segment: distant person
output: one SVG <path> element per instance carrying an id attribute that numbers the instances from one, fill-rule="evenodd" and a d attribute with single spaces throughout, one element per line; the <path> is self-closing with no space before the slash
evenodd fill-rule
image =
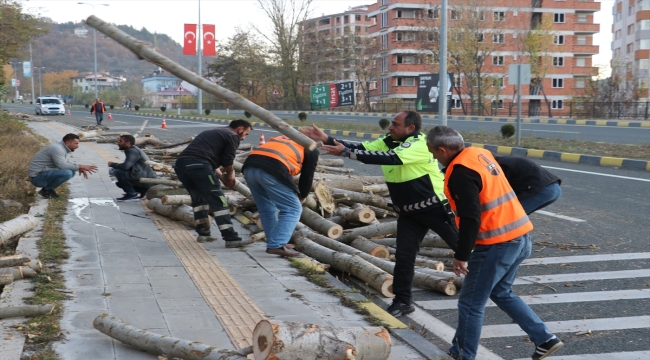
<path id="1" fill-rule="evenodd" d="M 91 108 L 90 113 L 95 114 L 96 120 L 98 126 L 101 126 L 101 122 L 103 121 L 103 115 L 106 111 L 103 101 L 102 103 L 98 97 L 92 105 L 91 104 Z"/>
<path id="2" fill-rule="evenodd" d="M 127 202 L 132 201 L 137 201 L 145 197 L 147 191 L 151 184 L 144 184 L 139 181 L 140 178 L 157 178 L 155 173 L 146 162 L 150 160 L 147 154 L 135 145 L 135 138 L 130 135 L 121 135 L 118 141 L 119 150 L 124 151 L 126 157 L 123 163 L 108 162 L 108 165 L 111 169 L 113 174 L 118 181 L 116 185 L 125 191 L 125 195 L 115 200 Z M 140 192 L 140 196 L 136 195 Z"/>
<path id="3" fill-rule="evenodd" d="M 132 101 L 130 100 L 128 100 L 128 102 L 127 106 L 128 110 L 131 110 L 132 108 Z"/>
<path id="4" fill-rule="evenodd" d="M 236 183 L 234 171 L 234 159 L 241 140 L 245 139 L 252 129 L 252 125 L 247 120 L 233 120 L 227 127 L 219 127 L 201 132 L 183 151 L 179 156 L 175 164 L 175 171 L 183 185 L 190 194 L 198 236 L 197 241 L 201 243 L 214 241 L 217 239 L 211 236 L 211 223 L 209 219 L 209 213 L 213 216 L 227 247 L 239 247 L 252 243 L 252 239 L 242 240 L 234 229 L 228 209 L 227 200 L 221 188 L 220 182 L 215 172 L 222 166 L 225 172 L 223 179 L 224 183 L 227 187 L 233 187 Z"/>
<path id="5" fill-rule="evenodd" d="M 556 201 L 562 195 L 561 184 L 561 179 L 543 168 L 533 161 L 525 157 L 507 156 L 496 156 L 495 159 L 502 169 L 506 178 L 510 184 L 518 198 L 526 213 L 528 215 L 549 205 Z"/>
<path id="6" fill-rule="evenodd" d="M 61 185 L 73 177 L 77 171 L 86 178 L 91 174 L 97 171 L 97 167 L 93 165 L 82 165 L 69 161 L 68 155 L 79 147 L 79 136 L 71 133 L 64 136 L 61 142 L 49 146 L 37 153 L 32 160 L 28 168 L 28 175 L 33 185 L 42 188 L 38 193 L 45 198 L 56 198 L 58 195 L 55 190 Z"/>

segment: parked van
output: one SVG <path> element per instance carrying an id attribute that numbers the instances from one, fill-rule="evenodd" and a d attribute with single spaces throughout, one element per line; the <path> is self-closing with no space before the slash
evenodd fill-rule
<path id="1" fill-rule="evenodd" d="M 61 99 L 54 97 L 39 97 L 36 99 L 35 110 L 35 115 L 41 115 L 54 114 L 65 115 L 65 109 L 63 101 Z"/>

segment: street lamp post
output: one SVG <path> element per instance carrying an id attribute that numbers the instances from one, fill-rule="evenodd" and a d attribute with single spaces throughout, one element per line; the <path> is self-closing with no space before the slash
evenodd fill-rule
<path id="1" fill-rule="evenodd" d="M 198 16 L 199 14 L 198 23 L 198 31 L 202 34 L 201 38 L 198 42 L 198 76 L 202 78 L 202 50 L 201 48 L 204 34 L 201 28 L 201 13 L 200 0 L 198 0 Z M 198 92 L 197 97 L 197 111 L 200 116 L 203 113 L 202 106 L 202 89 L 197 87 Z"/>
<path id="2" fill-rule="evenodd" d="M 33 65 L 32 49 L 32 45 L 31 40 L 29 44 L 30 56 L 30 66 L 32 70 L 30 72 L 31 86 L 32 104 L 36 103 L 35 102 L 34 80 L 33 71 L 34 63 Z"/>
<path id="3" fill-rule="evenodd" d="M 97 50 L 96 39 L 97 31 L 95 28 L 93 37 L 94 45 L 94 79 L 95 99 L 99 98 L 98 97 L 98 93 L 97 72 Z M 109 6 L 109 4 L 92 4 L 88 3 L 78 2 L 78 4 L 87 5 L 91 6 L 93 9 L 93 15 L 95 15 L 95 6 Z"/>
<path id="4" fill-rule="evenodd" d="M 36 67 L 35 70 L 38 70 L 39 74 L 39 97 L 43 96 L 42 95 L 42 83 L 41 70 L 45 68 L 46 67 Z"/>
<path id="5" fill-rule="evenodd" d="M 14 76 L 15 97 L 15 101 L 17 101 L 19 97 L 18 80 L 17 66 L 13 66 L 15 65 L 23 63 L 21 62 L 11 62 L 13 68 Z"/>

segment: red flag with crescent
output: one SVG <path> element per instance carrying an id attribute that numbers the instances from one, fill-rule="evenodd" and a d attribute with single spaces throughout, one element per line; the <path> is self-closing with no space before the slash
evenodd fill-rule
<path id="1" fill-rule="evenodd" d="M 215 29 L 215 25 L 205 24 L 203 26 L 203 56 L 216 56 L 216 50 Z"/>
<path id="2" fill-rule="evenodd" d="M 183 55 L 197 55 L 196 44 L 197 38 L 196 34 L 197 30 L 197 24 L 184 24 L 184 38 Z"/>

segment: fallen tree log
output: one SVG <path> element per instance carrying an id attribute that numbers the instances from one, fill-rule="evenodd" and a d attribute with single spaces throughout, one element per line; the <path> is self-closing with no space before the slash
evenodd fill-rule
<path id="1" fill-rule="evenodd" d="M 156 147 L 168 145 L 168 143 L 154 137 L 139 137 L 135 139 L 135 140 L 138 147 L 146 145 L 151 145 Z"/>
<path id="2" fill-rule="evenodd" d="M 181 153 L 186 149 L 187 145 L 182 145 L 180 146 L 175 147 L 168 149 L 166 149 L 162 150 L 162 155 L 167 155 L 165 156 L 173 155 L 177 155 Z"/>
<path id="3" fill-rule="evenodd" d="M 355 204 L 350 208 L 340 207 L 336 208 L 335 213 L 337 215 L 348 221 L 367 224 L 372 222 L 375 218 L 375 213 L 369 207 L 365 207 L 359 204 Z"/>
<path id="4" fill-rule="evenodd" d="M 146 194 L 147 199 L 160 198 L 167 195 L 190 195 L 185 188 L 179 188 L 171 187 L 163 185 L 156 185 L 150 188 L 149 188 Z"/>
<path id="5" fill-rule="evenodd" d="M 172 144 L 168 144 L 161 146 L 156 147 L 156 149 L 165 149 L 172 148 L 183 145 L 191 143 L 192 140 L 193 142 L 194 137 L 192 136 L 190 136 L 188 140 L 185 141 Z"/>
<path id="6" fill-rule="evenodd" d="M 35 259 L 32 260 L 26 265 L 35 271 L 37 272 L 41 272 L 42 270 L 42 264 L 39 260 Z"/>
<path id="7" fill-rule="evenodd" d="M 218 349 L 212 346 L 197 342 L 193 342 L 164 335 L 156 334 L 133 326 L 116 317 L 110 316 L 107 314 L 102 314 L 93 321 L 93 327 L 102 333 L 125 344 L 135 348 L 152 354 L 169 358 L 178 358 L 186 360 L 247 360 L 246 355 L 250 354 L 252 349 L 248 348 L 238 351 Z"/>
<path id="8" fill-rule="evenodd" d="M 396 233 L 397 227 L 397 221 L 386 222 L 377 224 L 373 224 L 366 226 L 354 229 L 348 230 L 344 230 L 342 236 L 337 240 L 343 243 L 348 244 L 352 242 L 355 239 L 360 236 L 367 238 L 374 237 L 383 236 Z"/>
<path id="9" fill-rule="evenodd" d="M 323 166 L 336 167 L 343 167 L 344 165 L 344 161 L 343 159 L 329 158 L 319 158 L 318 161 L 317 165 Z"/>
<path id="10" fill-rule="evenodd" d="M 31 215 L 25 214 L 26 215 L 21 215 L 11 220 L 1 223 L 0 224 L 0 246 L 12 238 L 16 236 L 20 235 L 33 229 L 37 226 L 39 222 L 37 218 Z"/>
<path id="11" fill-rule="evenodd" d="M 151 210 L 160 215 L 162 215 L 175 220 L 184 222 L 189 225 L 195 226 L 194 214 L 192 208 L 186 205 L 175 206 L 167 205 L 163 205 L 161 199 L 152 199 L 147 202 L 147 207 Z M 210 220 L 213 219 L 209 216 Z"/>
<path id="12" fill-rule="evenodd" d="M 425 256 L 437 258 L 453 258 L 455 253 L 453 250 L 447 249 L 430 248 L 425 248 L 421 247 L 419 250 L 418 254 L 422 256 Z"/>
<path id="13" fill-rule="evenodd" d="M 106 134 L 102 134 L 101 131 L 87 131 L 83 132 L 77 133 L 77 137 L 78 136 L 80 140 L 82 140 L 90 138 L 95 138 L 100 136 L 104 136 Z"/>
<path id="14" fill-rule="evenodd" d="M 167 185 L 168 186 L 183 187 L 182 183 L 180 181 L 164 179 L 150 178 L 139 178 L 139 182 L 145 184 Z"/>
<path id="15" fill-rule="evenodd" d="M 335 188 L 331 188 L 330 190 L 333 196 L 338 195 L 344 196 L 345 199 L 352 202 L 365 204 L 370 205 L 384 209 L 389 210 L 393 210 L 393 206 L 389 205 L 389 200 L 383 197 L 376 195 L 369 194 L 353 191 Z"/>
<path id="16" fill-rule="evenodd" d="M 350 174 L 354 173 L 354 169 L 349 168 L 335 167 L 325 166 L 319 165 L 315 168 L 317 172 L 329 172 L 345 174 Z"/>
<path id="17" fill-rule="evenodd" d="M 388 188 L 386 184 L 371 184 L 367 185 L 364 185 L 364 193 L 370 193 L 376 195 L 384 196 L 389 194 L 389 192 Z"/>
<path id="18" fill-rule="evenodd" d="M 266 236 L 264 232 L 262 231 L 263 232 L 259 232 L 250 236 L 250 240 L 251 239 L 255 241 L 266 239 Z"/>
<path id="19" fill-rule="evenodd" d="M 379 245 L 367 239 L 359 237 L 350 243 L 350 246 L 354 248 L 362 251 L 371 255 L 379 258 L 383 258 L 387 259 L 390 254 L 388 250 L 385 246 Z"/>
<path id="20" fill-rule="evenodd" d="M 261 320 L 256 326 L 253 332 L 253 354 L 255 360 L 293 360 L 297 359 L 306 360 L 386 360 L 391 354 L 391 339 L 387 330 L 382 327 L 349 327 L 335 328 L 303 323 Z"/>
<path id="21" fill-rule="evenodd" d="M 54 309 L 54 305 L 50 304 L 45 305 L 32 305 L 16 306 L 6 307 L 0 308 L 0 319 L 15 317 L 21 317 L 36 316 L 50 314 Z"/>
<path id="22" fill-rule="evenodd" d="M 13 279 L 15 280 L 34 277 L 37 275 L 37 272 L 31 268 L 27 266 L 13 266 L 15 267 L 0 268 L 0 274 L 6 274 L 10 273 L 13 275 Z"/>
<path id="23" fill-rule="evenodd" d="M 162 205 L 191 205 L 192 201 L 190 195 L 166 195 L 161 198 Z"/>
<path id="24" fill-rule="evenodd" d="M 422 247 L 429 247 L 440 248 L 441 250 L 445 250 L 449 251 L 449 247 L 443 239 L 435 233 L 429 232 L 422 241 L 420 245 Z M 389 246 L 396 246 L 396 238 L 384 238 L 382 239 L 371 239 L 372 241 L 382 245 Z"/>
<path id="25" fill-rule="evenodd" d="M 392 210 L 388 210 L 369 205 L 369 208 L 375 212 L 376 219 L 377 218 L 384 218 L 388 216 L 395 217 L 397 217 L 397 214 Z"/>
<path id="26" fill-rule="evenodd" d="M 292 239 L 295 244 L 295 249 L 315 259 L 320 262 L 325 263 L 338 270 L 352 274 L 366 283 L 372 288 L 380 293 L 383 297 L 394 297 L 392 292 L 393 276 L 358 256 L 330 249 L 306 238 L 299 234 Z"/>
<path id="27" fill-rule="evenodd" d="M 7 273 L 0 273 L 0 286 L 8 285 L 12 283 L 14 280 L 13 273 L 9 272 Z"/>
<path id="28" fill-rule="evenodd" d="M 15 254 L 17 255 L 13 255 L 0 257 L 0 267 L 20 266 L 28 263 L 32 260 L 30 258 L 20 254 Z"/>
<path id="29" fill-rule="evenodd" d="M 149 166 L 154 170 L 157 171 L 172 173 L 175 173 L 174 169 L 170 166 L 169 165 L 149 160 L 144 163 Z"/>
<path id="30" fill-rule="evenodd" d="M 322 217 L 318 214 L 312 210 L 305 206 L 303 206 L 303 210 L 300 219 L 301 222 L 318 232 L 329 237 L 333 239 L 339 238 L 342 234 L 343 230 L 342 226 L 334 223 Z"/>
<path id="31" fill-rule="evenodd" d="M 372 184 L 385 184 L 385 178 L 382 176 L 354 175 L 356 176 L 341 174 L 316 173 L 314 176 L 314 180 L 322 180 L 326 183 L 329 181 L 337 180 L 352 181 L 359 181 L 365 185 Z"/>

